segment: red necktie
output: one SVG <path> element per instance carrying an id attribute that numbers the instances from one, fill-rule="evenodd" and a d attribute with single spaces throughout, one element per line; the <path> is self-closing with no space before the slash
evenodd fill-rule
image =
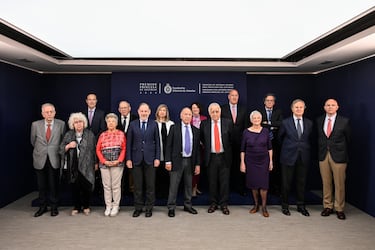
<path id="1" fill-rule="evenodd" d="M 329 117 L 328 120 L 328 121 L 326 134 L 328 138 L 330 137 L 332 130 L 332 121 Z"/>
<path id="2" fill-rule="evenodd" d="M 215 151 L 216 153 L 220 153 L 220 137 L 218 125 L 217 123 L 219 122 L 215 121 L 214 122 L 214 137 L 215 147 Z"/>
<path id="3" fill-rule="evenodd" d="M 51 136 L 51 124 L 48 123 L 47 126 L 46 135 L 46 139 L 48 143 Z"/>

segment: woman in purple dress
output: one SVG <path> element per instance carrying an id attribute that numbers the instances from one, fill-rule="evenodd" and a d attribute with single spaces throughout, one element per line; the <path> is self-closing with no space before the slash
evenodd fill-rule
<path id="1" fill-rule="evenodd" d="M 269 171 L 271 171 L 273 167 L 272 162 L 272 146 L 268 129 L 261 126 L 262 116 L 259 111 L 253 111 L 250 115 L 250 120 L 252 124 L 250 127 L 244 130 L 241 145 L 241 160 L 240 171 L 246 173 L 246 184 L 247 188 L 251 189 L 254 202 L 254 207 L 249 212 L 252 214 L 258 212 L 259 206 L 258 198 L 260 193 L 262 204 L 262 213 L 264 217 L 269 217 L 269 214 L 266 209 L 267 193 L 269 186 Z"/>

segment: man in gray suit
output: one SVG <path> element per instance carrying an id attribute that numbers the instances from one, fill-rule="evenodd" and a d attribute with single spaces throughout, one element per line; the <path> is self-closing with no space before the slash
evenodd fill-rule
<path id="1" fill-rule="evenodd" d="M 51 208 L 51 216 L 57 216 L 58 214 L 57 206 L 58 200 L 57 188 L 58 182 L 59 170 L 61 163 L 59 152 L 59 147 L 65 131 L 65 123 L 61 120 L 54 118 L 56 113 L 54 105 L 49 103 L 42 104 L 42 115 L 44 119 L 33 122 L 31 128 L 31 143 L 33 147 L 33 165 L 36 171 L 39 193 L 40 208 L 34 215 L 34 217 L 38 217 L 47 211 L 47 205 L 48 201 L 47 194 L 49 191 L 49 201 Z"/>

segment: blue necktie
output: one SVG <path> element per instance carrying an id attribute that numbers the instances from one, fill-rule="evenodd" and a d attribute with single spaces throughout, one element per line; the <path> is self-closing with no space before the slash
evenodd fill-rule
<path id="1" fill-rule="evenodd" d="M 190 136 L 189 129 L 187 125 L 185 125 L 185 145 L 184 149 L 187 156 L 189 156 L 191 151 L 190 140 Z"/>
<path id="2" fill-rule="evenodd" d="M 143 120 L 141 130 L 143 134 L 145 133 L 146 129 L 146 122 L 144 121 Z"/>

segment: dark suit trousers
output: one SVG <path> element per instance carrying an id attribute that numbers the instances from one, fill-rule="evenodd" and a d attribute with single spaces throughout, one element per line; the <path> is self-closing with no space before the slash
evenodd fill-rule
<path id="1" fill-rule="evenodd" d="M 155 169 L 153 165 L 148 165 L 144 161 L 139 165 L 133 166 L 132 171 L 133 176 L 134 180 L 134 205 L 136 210 L 142 210 L 144 205 L 145 205 L 146 210 L 152 210 L 155 202 Z M 144 195 L 147 197 L 144 203 Z M 145 192 L 143 191 L 145 186 Z"/>
<path id="2" fill-rule="evenodd" d="M 288 208 L 289 204 L 289 194 L 291 190 L 292 183 L 294 177 L 295 178 L 296 186 L 296 200 L 297 206 L 305 206 L 304 194 L 305 196 L 305 188 L 307 171 L 307 167 L 303 163 L 300 155 L 299 155 L 295 164 L 292 166 L 283 165 L 282 168 L 282 208 Z"/>
<path id="3" fill-rule="evenodd" d="M 57 207 L 58 199 L 58 184 L 59 170 L 53 168 L 48 157 L 47 158 L 44 168 L 40 170 L 36 170 L 37 182 L 38 182 L 39 198 L 40 206 L 47 206 L 49 201 L 49 203 L 50 207 Z M 48 195 L 49 193 L 49 197 L 48 199 Z"/>
<path id="4" fill-rule="evenodd" d="M 184 206 L 190 208 L 192 207 L 191 199 L 192 197 L 192 172 L 191 159 L 190 157 L 188 158 L 183 158 L 182 162 L 182 166 L 178 166 L 181 167 L 176 171 L 171 171 L 170 174 L 170 182 L 168 200 L 168 209 L 175 209 L 176 207 L 176 201 L 178 193 L 180 181 L 183 176 L 184 182 Z"/>
<path id="5" fill-rule="evenodd" d="M 209 188 L 209 196 L 210 204 L 213 205 L 227 206 L 229 198 L 229 188 L 230 168 L 226 164 L 224 154 L 211 154 L 210 158 L 210 162 L 209 162 L 207 171 Z"/>

